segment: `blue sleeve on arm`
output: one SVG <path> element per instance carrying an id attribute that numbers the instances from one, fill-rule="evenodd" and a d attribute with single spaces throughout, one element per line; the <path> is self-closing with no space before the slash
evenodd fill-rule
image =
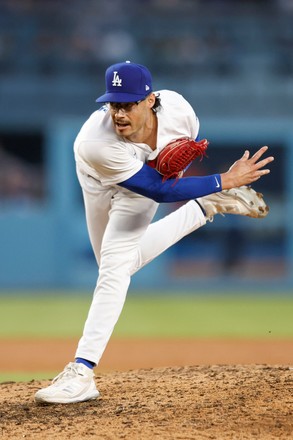
<path id="1" fill-rule="evenodd" d="M 192 200 L 209 194 L 218 192 L 222 190 L 221 183 L 221 179 L 219 174 L 209 175 L 211 176 L 188 177 L 177 179 L 169 179 L 163 182 L 163 177 L 154 169 L 144 164 L 143 167 L 134 175 L 125 181 L 120 183 L 119 185 L 141 195 L 152 199 L 159 203 L 177 202 L 181 201 Z"/>

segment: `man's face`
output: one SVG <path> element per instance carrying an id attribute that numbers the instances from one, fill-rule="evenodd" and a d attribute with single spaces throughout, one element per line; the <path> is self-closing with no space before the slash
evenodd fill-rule
<path id="1" fill-rule="evenodd" d="M 143 135 L 148 124 L 149 119 L 151 114 L 150 110 L 154 102 L 152 102 L 152 97 L 148 96 L 145 100 L 135 102 L 127 103 L 109 103 L 109 107 L 115 131 L 117 135 L 122 136 L 132 141 L 137 142 L 143 142 L 143 139 L 139 139 Z"/>

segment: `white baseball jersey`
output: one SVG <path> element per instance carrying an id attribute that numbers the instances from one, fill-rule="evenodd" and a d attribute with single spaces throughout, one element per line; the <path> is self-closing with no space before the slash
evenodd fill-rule
<path id="1" fill-rule="evenodd" d="M 158 221 L 151 223 L 158 207 L 155 201 L 116 185 L 136 174 L 151 155 L 155 155 L 172 140 L 182 136 L 197 137 L 199 129 L 199 123 L 192 108 L 181 95 L 170 91 L 159 91 L 162 107 L 157 113 L 158 123 L 157 148 L 154 152 L 146 143 L 133 143 L 115 133 L 109 110 L 105 107 L 93 113 L 81 129 L 74 146 L 78 177 L 83 191 L 87 225 L 91 242 L 99 268 L 99 275 L 92 303 L 76 353 L 76 357 L 83 358 L 98 364 L 123 307 L 132 274 L 133 274 L 183 237 L 206 223 L 206 220 L 198 204 L 193 200 Z"/>
<path id="2" fill-rule="evenodd" d="M 138 172 L 146 161 L 155 157 L 161 149 L 165 147 L 170 141 L 186 136 L 196 139 L 199 131 L 199 123 L 198 119 L 189 103 L 179 94 L 172 91 L 164 90 L 158 92 L 161 99 L 161 107 L 157 113 L 158 124 L 157 141 L 157 148 L 154 152 L 147 144 L 141 143 L 134 143 L 116 134 L 113 128 L 113 124 L 110 113 L 106 106 L 93 113 L 84 125 L 78 135 L 74 145 L 75 157 L 78 165 L 86 172 L 94 178 L 100 181 L 103 186 L 113 185 L 124 181 L 128 179 Z"/>

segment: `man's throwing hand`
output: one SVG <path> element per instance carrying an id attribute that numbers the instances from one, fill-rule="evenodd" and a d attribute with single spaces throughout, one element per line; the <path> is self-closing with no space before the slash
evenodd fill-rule
<path id="1" fill-rule="evenodd" d="M 265 175 L 270 173 L 269 169 L 264 167 L 274 160 L 273 156 L 268 157 L 264 159 L 260 160 L 264 153 L 268 150 L 268 146 L 262 146 L 250 159 L 250 153 L 247 149 L 244 153 L 243 156 L 232 165 L 226 173 L 221 174 L 222 188 L 223 190 L 250 184 L 256 181 Z"/>

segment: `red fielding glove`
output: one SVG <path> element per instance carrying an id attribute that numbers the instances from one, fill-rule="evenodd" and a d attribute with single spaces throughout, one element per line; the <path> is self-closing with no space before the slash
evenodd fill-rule
<path id="1" fill-rule="evenodd" d="M 163 148 L 155 159 L 148 161 L 148 165 L 155 169 L 164 176 L 164 180 L 171 178 L 177 178 L 182 177 L 183 173 L 192 161 L 200 156 L 200 161 L 206 155 L 206 151 L 209 143 L 206 138 L 198 142 L 190 138 L 186 137 L 172 141 Z"/>

